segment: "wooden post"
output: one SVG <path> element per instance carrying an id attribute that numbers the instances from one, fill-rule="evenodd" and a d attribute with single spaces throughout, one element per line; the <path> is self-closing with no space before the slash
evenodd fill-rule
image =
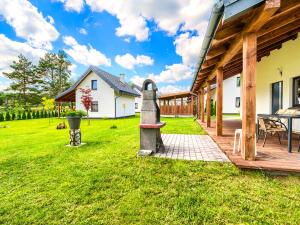
<path id="1" fill-rule="evenodd" d="M 222 125 L 223 121 L 222 117 L 223 105 L 223 67 L 222 69 L 221 67 L 217 69 L 216 79 L 217 83 L 216 88 L 216 132 L 217 136 L 221 136 L 222 134 Z"/>
<path id="2" fill-rule="evenodd" d="M 184 114 L 183 105 L 183 98 L 181 96 L 181 107 L 180 108 L 181 114 Z"/>
<path id="3" fill-rule="evenodd" d="M 256 117 L 256 71 L 257 49 L 257 35 L 254 33 L 246 33 L 243 37 L 243 69 L 242 90 L 242 94 L 243 98 L 242 103 L 242 157 L 246 160 L 255 160 L 255 154 L 256 140 L 255 136 L 256 132 L 256 123 L 255 125 Z"/>
<path id="4" fill-rule="evenodd" d="M 204 122 L 205 122 L 205 110 L 204 95 L 204 89 L 202 88 L 200 92 L 201 92 L 201 121 Z"/>
<path id="5" fill-rule="evenodd" d="M 61 115 L 61 102 L 58 102 L 58 116 L 60 119 Z"/>
<path id="6" fill-rule="evenodd" d="M 211 86 L 211 81 L 207 81 L 207 94 L 206 105 L 207 103 L 206 107 L 207 123 L 207 127 L 211 127 L 211 89 L 210 84 Z"/>
<path id="7" fill-rule="evenodd" d="M 193 116 L 194 114 L 194 97 L 192 94 L 191 99 L 191 112 Z"/>
<path id="8" fill-rule="evenodd" d="M 174 97 L 174 117 L 176 117 L 176 97 Z"/>
<path id="9" fill-rule="evenodd" d="M 198 105 L 197 110 L 197 116 L 200 121 L 201 115 L 201 98 L 202 94 L 201 96 L 201 90 L 199 90 L 198 93 L 198 103 L 197 107 Z"/>

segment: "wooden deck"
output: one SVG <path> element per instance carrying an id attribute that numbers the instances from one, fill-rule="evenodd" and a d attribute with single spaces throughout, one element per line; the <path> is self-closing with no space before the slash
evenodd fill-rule
<path id="1" fill-rule="evenodd" d="M 265 147 L 262 147 L 262 139 L 257 144 L 257 155 L 255 161 L 247 161 L 242 158 L 240 154 L 233 154 L 233 149 L 234 135 L 235 129 L 241 128 L 241 120 L 223 120 L 223 136 L 219 137 L 216 136 L 215 121 L 212 121 L 210 128 L 206 128 L 206 124 L 199 121 L 198 122 L 207 132 L 214 140 L 231 161 L 235 165 L 239 168 L 246 169 L 255 169 L 275 172 L 294 173 L 300 173 L 300 154 L 298 151 L 298 136 L 295 136 L 293 140 L 293 149 L 292 153 L 288 153 L 287 146 L 287 139 L 282 140 L 282 144 L 280 145 L 277 137 L 269 137 L 266 142 Z"/>

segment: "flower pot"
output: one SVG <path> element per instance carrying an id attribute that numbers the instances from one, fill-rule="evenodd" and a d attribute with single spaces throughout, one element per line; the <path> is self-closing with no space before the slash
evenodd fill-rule
<path id="1" fill-rule="evenodd" d="M 81 118 L 83 117 L 79 116 L 67 116 L 68 121 L 70 129 L 79 129 L 80 127 Z"/>

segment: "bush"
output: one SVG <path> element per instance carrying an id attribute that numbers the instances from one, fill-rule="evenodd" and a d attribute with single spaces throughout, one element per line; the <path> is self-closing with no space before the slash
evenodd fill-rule
<path id="1" fill-rule="evenodd" d="M 115 125 L 113 125 L 109 128 L 112 129 L 116 129 L 118 127 Z"/>
<path id="2" fill-rule="evenodd" d="M 36 119 L 36 112 L 34 110 L 32 113 L 32 118 L 35 119 Z"/>
<path id="3" fill-rule="evenodd" d="M 65 115 L 68 116 L 72 117 L 73 116 L 78 116 L 83 117 L 81 116 L 85 116 L 88 114 L 84 111 L 80 110 L 69 110 L 71 111 L 67 111 Z"/>
<path id="4" fill-rule="evenodd" d="M 26 120 L 27 117 L 26 116 L 25 110 L 24 112 L 23 110 L 22 116 L 22 120 Z"/>
<path id="5" fill-rule="evenodd" d="M 15 120 L 16 119 L 16 115 L 13 111 L 12 116 L 12 120 Z"/>
<path id="6" fill-rule="evenodd" d="M 0 121 L 4 121 L 4 118 L 3 113 L 0 113 Z"/>
<path id="7" fill-rule="evenodd" d="M 55 117 L 58 117 L 58 111 L 55 110 Z"/>
<path id="8" fill-rule="evenodd" d="M 27 113 L 27 119 L 32 119 L 32 116 L 30 111 L 28 112 Z"/>
<path id="9" fill-rule="evenodd" d="M 20 112 L 18 112 L 17 116 L 17 120 L 21 120 L 22 118 L 22 116 Z"/>
<path id="10" fill-rule="evenodd" d="M 6 112 L 5 120 L 8 121 L 10 121 L 11 120 L 11 116 L 9 112 Z"/>
<path id="11" fill-rule="evenodd" d="M 40 117 L 40 112 L 38 110 L 36 113 L 36 118 L 39 119 Z"/>
<path id="12" fill-rule="evenodd" d="M 55 117 L 55 111 L 52 111 L 52 117 Z"/>

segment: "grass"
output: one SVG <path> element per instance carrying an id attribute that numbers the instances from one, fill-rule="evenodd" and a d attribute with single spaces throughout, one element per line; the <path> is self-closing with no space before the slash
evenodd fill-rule
<path id="1" fill-rule="evenodd" d="M 47 119 L 7 122 L 8 128 L 0 128 L 0 224 L 300 224 L 300 182 L 299 177 L 292 176 L 282 177 L 269 176 L 260 172 L 244 172 L 237 169 L 229 163 L 212 163 L 197 161 L 177 161 L 152 157 L 144 158 L 135 157 L 139 147 L 139 132 L 138 127 L 139 117 L 115 120 L 92 120 L 91 125 L 87 127 L 87 121 L 82 122 L 82 138 L 87 144 L 79 148 L 69 148 L 64 146 L 68 141 L 68 130 L 56 130 L 55 125 L 61 120 L 55 119 L 49 127 Z M 163 133 L 204 133 L 191 118 L 162 118 L 169 124 L 163 129 Z M 109 129 L 114 125 L 118 127 L 114 129 Z"/>

